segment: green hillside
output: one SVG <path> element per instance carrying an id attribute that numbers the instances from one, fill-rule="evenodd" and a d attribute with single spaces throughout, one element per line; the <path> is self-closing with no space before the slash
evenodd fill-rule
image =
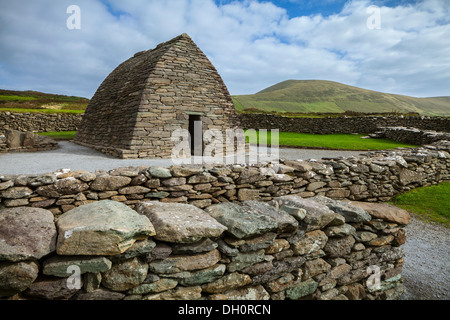
<path id="1" fill-rule="evenodd" d="M 51 94 L 44 93 L 33 91 L 21 91 L 1 90 L 0 88 L 0 111 L 27 112 L 59 113 L 84 113 L 88 103 L 89 103 L 89 99 L 79 97 Z"/>
<path id="2" fill-rule="evenodd" d="M 232 97 L 238 112 L 260 112 L 293 113 L 343 113 L 347 111 L 366 113 L 389 113 L 393 112 L 406 113 L 417 113 L 432 116 L 450 116 L 450 97 L 416 98 L 412 97 L 378 92 L 359 88 L 331 81 L 315 80 L 288 80 L 265 89 L 255 94 L 249 95 L 238 95 Z"/>

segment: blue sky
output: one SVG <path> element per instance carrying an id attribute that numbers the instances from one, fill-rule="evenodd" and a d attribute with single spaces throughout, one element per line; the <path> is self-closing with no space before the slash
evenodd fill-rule
<path id="1" fill-rule="evenodd" d="M 214 64 L 232 94 L 252 94 L 281 81 L 289 79 L 307 80 L 312 79 L 329 80 L 378 91 L 422 97 L 450 95 L 450 0 L 322 0 L 244 0 L 240 1 L 220 0 L 45 0 L 35 1 L 29 0 L 11 1 L 1 0 L 0 21 L 0 88 L 16 90 L 34 90 L 46 92 L 91 97 L 107 75 L 122 62 L 140 51 L 149 49 L 182 33 L 188 33 Z M 72 16 L 65 11 L 75 3 L 80 9 L 80 29 L 68 29 L 67 20 Z M 375 20 L 373 8 L 378 9 L 379 20 Z"/>

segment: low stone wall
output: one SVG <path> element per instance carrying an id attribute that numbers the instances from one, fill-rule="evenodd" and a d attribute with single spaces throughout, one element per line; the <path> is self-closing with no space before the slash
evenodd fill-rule
<path id="1" fill-rule="evenodd" d="M 45 151 L 57 149 L 59 147 L 57 142 L 50 138 L 44 136 L 40 136 L 35 134 L 31 132 L 22 132 L 14 130 L 7 130 L 4 136 L 0 135 L 0 153 L 5 152 L 26 152 Z"/>
<path id="2" fill-rule="evenodd" d="M 5 134 L 7 130 L 14 130 L 26 132 L 43 132 L 76 131 L 82 119 L 83 115 L 81 114 L 55 114 L 33 113 L 0 112 L 0 135 Z"/>
<path id="3" fill-rule="evenodd" d="M 450 141 L 450 133 L 446 132 L 439 132 L 428 130 L 421 130 L 416 128 L 398 127 L 381 127 L 373 134 L 368 135 L 373 138 L 378 138 L 391 140 L 410 144 L 421 145 L 430 144 L 442 140 L 446 140 Z"/>
<path id="4" fill-rule="evenodd" d="M 315 161 L 296 161 L 282 160 L 278 163 L 260 164 L 253 166 L 230 165 L 226 166 L 192 166 L 164 168 L 154 167 L 120 168 L 109 171 L 88 172 L 84 171 L 66 172 L 62 171 L 36 176 L 21 175 L 17 176 L 0 175 L 0 207 L 29 206 L 49 209 L 56 214 L 60 214 L 80 205 L 95 201 L 109 199 L 122 202 L 132 207 L 143 200 L 159 200 L 163 202 L 172 202 L 187 203 L 203 208 L 219 202 L 254 200 L 270 201 L 275 197 L 287 195 L 297 195 L 305 198 L 320 195 L 335 199 L 344 199 L 373 202 L 389 200 L 399 193 L 407 191 L 416 187 L 437 184 L 450 179 L 450 142 L 440 141 L 431 145 L 414 148 L 400 148 L 393 151 L 380 151 L 367 153 L 358 157 L 344 158 L 327 158 Z"/>
<path id="5" fill-rule="evenodd" d="M 406 241 L 403 227 L 410 220 L 407 212 L 388 205 L 370 202 L 386 201 L 400 192 L 450 180 L 450 142 L 440 141 L 431 145 L 384 152 L 372 152 L 360 157 L 323 159 L 315 161 L 293 161 L 245 166 L 128 167 L 94 172 L 64 170 L 37 176 L 0 176 L 0 297 L 15 299 L 190 299 L 396 299 L 403 291 L 401 272 L 403 253 L 400 246 Z"/>
<path id="6" fill-rule="evenodd" d="M 3 209 L 0 214 L 0 297 L 8 299 L 142 300 L 275 300 L 318 299 L 323 300 L 396 299 L 404 292 L 401 274 L 404 254 L 401 245 L 405 243 L 404 224 L 408 223 L 409 214 L 381 218 L 373 208 L 363 209 L 356 203 L 347 203 L 320 197 L 308 200 L 293 196 L 274 198 L 270 204 L 249 200 L 242 204 L 224 203 L 213 205 L 204 210 L 188 204 L 163 203 L 156 201 L 139 203 L 135 211 L 120 202 L 106 200 L 80 206 L 60 216 L 55 223 L 53 214 L 49 210 L 26 207 Z"/>
<path id="7" fill-rule="evenodd" d="M 316 118 L 290 118 L 267 114 L 239 114 L 241 125 L 243 129 L 278 129 L 284 132 L 292 132 L 317 134 L 354 133 L 367 134 L 377 132 L 379 127 L 390 127 L 395 126 L 412 127 L 424 130 L 433 130 L 447 132 L 450 130 L 450 118 L 438 117 L 428 117 L 400 116 L 396 117 L 392 116 L 388 117 L 373 116 L 357 117 L 338 117 Z"/>

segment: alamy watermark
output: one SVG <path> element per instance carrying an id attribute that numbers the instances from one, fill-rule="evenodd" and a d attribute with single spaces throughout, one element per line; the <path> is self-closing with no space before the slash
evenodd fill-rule
<path id="1" fill-rule="evenodd" d="M 71 15 L 66 19 L 66 25 L 69 30 L 80 30 L 81 28 L 81 10 L 79 6 L 77 5 L 71 5 L 67 7 L 66 12 L 66 13 Z"/>
<path id="2" fill-rule="evenodd" d="M 366 13 L 370 15 L 367 19 L 366 21 L 366 25 L 368 29 L 372 30 L 376 29 L 377 30 L 381 29 L 381 8 L 375 5 L 371 5 L 366 9 Z"/>
<path id="3" fill-rule="evenodd" d="M 266 129 L 256 130 L 252 129 L 245 132 L 241 129 L 226 129 L 225 132 L 214 129 L 207 130 L 203 132 L 201 126 L 201 122 L 196 122 L 193 131 L 185 129 L 177 129 L 172 132 L 171 139 L 175 144 L 172 150 L 171 157 L 172 162 L 176 165 L 212 163 L 217 164 L 255 164 L 263 161 L 275 163 L 279 162 L 279 130 L 270 130 L 270 136 Z"/>
<path id="4" fill-rule="evenodd" d="M 382 289 L 381 288 L 381 268 L 375 265 L 372 265 L 367 268 L 367 273 L 370 274 L 366 282 L 367 288 L 374 291 Z"/>
<path id="5" fill-rule="evenodd" d="M 71 274 L 67 279 L 66 285 L 69 290 L 77 290 L 81 289 L 81 270 L 79 266 L 75 265 L 72 265 L 67 268 L 67 274 Z"/>

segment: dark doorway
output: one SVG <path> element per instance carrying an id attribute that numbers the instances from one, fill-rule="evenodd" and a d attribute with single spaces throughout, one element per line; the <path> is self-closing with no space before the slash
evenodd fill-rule
<path id="1" fill-rule="evenodd" d="M 194 156 L 202 156 L 203 152 L 202 125 L 201 115 L 189 115 L 189 129 L 190 139 L 191 155 Z"/>

